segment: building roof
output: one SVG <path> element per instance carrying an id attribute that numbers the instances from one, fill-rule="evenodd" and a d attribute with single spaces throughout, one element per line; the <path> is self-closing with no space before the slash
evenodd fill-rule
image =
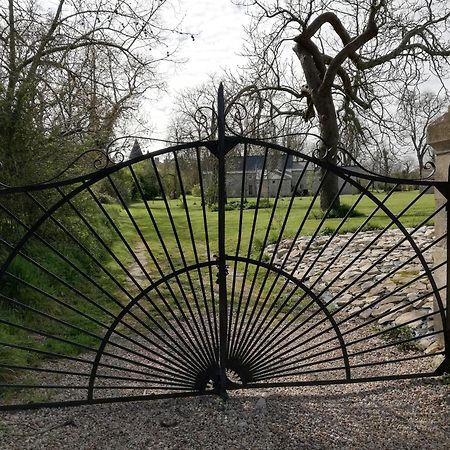
<path id="1" fill-rule="evenodd" d="M 132 149 L 129 156 L 129 159 L 133 159 L 139 156 L 142 156 L 143 154 L 139 143 L 137 139 L 134 142 Z"/>

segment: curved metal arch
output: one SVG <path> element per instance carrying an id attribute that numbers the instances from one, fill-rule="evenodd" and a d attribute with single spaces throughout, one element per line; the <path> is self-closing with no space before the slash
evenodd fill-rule
<path id="1" fill-rule="evenodd" d="M 355 187 L 367 197 L 385 213 L 392 221 L 388 228 L 395 224 L 404 237 L 401 241 L 396 244 L 390 251 L 398 247 L 402 242 L 407 241 L 410 245 L 419 261 L 430 284 L 438 306 L 438 313 L 443 324 L 446 323 L 445 307 L 442 300 L 440 292 L 443 288 L 438 288 L 429 266 L 424 257 L 416 242 L 406 228 L 392 211 L 372 193 L 353 178 L 363 178 L 376 181 L 391 182 L 394 184 L 421 185 L 432 186 L 436 187 L 442 192 L 447 192 L 448 186 L 448 182 L 438 182 L 430 180 L 421 181 L 417 180 L 400 180 L 393 178 L 380 177 L 359 173 L 319 161 L 318 164 L 337 174 L 341 178 Z M 293 150 L 278 145 L 247 139 L 242 139 L 242 142 L 253 145 L 258 145 L 267 149 L 272 149 L 303 158 L 309 161 L 316 162 L 315 158 L 307 156 Z M 443 333 L 445 342 L 450 342 L 450 330 L 444 324 Z M 420 196 L 407 206 L 409 208 Z M 429 248 L 437 242 L 437 240 L 425 249 Z M 357 278 L 360 279 L 365 274 L 363 273 Z M 342 310 L 342 307 L 337 309 Z M 438 333 L 435 332 L 430 335 Z"/>
<path id="2" fill-rule="evenodd" d="M 422 186 L 433 186 L 437 188 L 442 192 L 447 192 L 447 182 L 443 181 L 429 180 L 401 179 L 368 173 L 356 172 L 350 169 L 338 166 L 318 158 L 278 144 L 262 140 L 244 137 L 230 137 L 226 136 L 225 140 L 230 143 L 239 144 L 239 143 L 244 144 L 254 145 L 280 151 L 293 156 L 297 156 L 318 166 L 325 168 L 338 175 L 343 174 L 364 179 L 388 183 L 391 184 L 398 184 Z"/>
<path id="3" fill-rule="evenodd" d="M 99 364 L 105 348 L 108 343 L 111 336 L 115 329 L 121 322 L 125 316 L 131 309 L 143 299 L 153 290 L 157 288 L 157 287 L 173 278 L 185 273 L 207 267 L 213 267 L 217 264 L 213 262 L 206 261 L 199 264 L 190 265 L 190 266 L 179 269 L 153 283 L 135 297 L 135 299 L 128 303 L 116 317 L 104 335 L 102 341 L 99 346 L 93 365 L 91 372 L 88 391 L 89 400 L 93 398 L 94 385 Z"/>
<path id="4" fill-rule="evenodd" d="M 95 382 L 100 361 L 103 355 L 104 350 L 116 328 L 133 307 L 141 301 L 153 290 L 163 283 L 175 277 L 187 272 L 196 270 L 200 268 L 216 266 L 215 264 L 207 261 L 201 263 L 188 266 L 171 273 L 147 287 L 144 291 L 137 295 L 134 300 L 127 304 L 113 322 L 105 334 L 99 347 L 92 367 L 89 384 L 88 393 L 88 398 L 91 402 L 94 398 Z M 287 272 L 269 264 L 252 259 L 240 257 L 235 257 L 229 256 L 226 260 L 231 261 L 249 262 L 249 264 L 258 265 L 266 269 L 277 273 L 294 283 L 308 294 L 319 307 L 331 324 L 339 342 L 346 376 L 346 380 L 351 380 L 351 368 L 345 342 L 341 332 L 335 320 L 326 307 L 313 291 L 307 286 L 295 277 Z M 205 377 L 213 377 L 206 367 Z M 193 391 L 198 385 L 198 380 L 193 380 Z M 235 367 L 234 360 L 231 367 Z M 228 359 L 232 356 L 228 354 Z M 203 391 L 198 392 L 203 393 Z"/>
<path id="5" fill-rule="evenodd" d="M 38 183 L 34 184 L 17 186 L 9 186 L 0 189 L 0 196 L 9 194 L 25 192 L 32 192 L 52 188 L 61 187 L 84 182 L 89 182 L 89 186 L 93 182 L 98 181 L 115 172 L 125 167 L 160 156 L 165 154 L 178 152 L 183 150 L 200 148 L 202 147 L 209 148 L 213 148 L 217 147 L 217 140 L 207 141 L 200 140 L 189 143 L 185 143 L 167 147 L 121 162 L 117 163 L 112 166 L 90 172 L 86 174 L 80 175 L 63 180 Z"/>
<path id="6" fill-rule="evenodd" d="M 447 182 L 443 181 L 429 180 L 401 179 L 379 175 L 372 173 L 357 172 L 330 163 L 326 161 L 290 148 L 262 140 L 240 136 L 224 136 L 226 153 L 238 144 L 248 144 L 280 151 L 286 154 L 299 157 L 316 165 L 325 168 L 338 175 L 343 174 L 364 179 L 395 184 L 400 184 L 421 186 L 433 186 L 446 196 L 448 195 L 447 188 Z M 183 143 L 167 147 L 124 161 L 114 164 L 113 166 L 64 180 L 38 183 L 29 185 L 11 186 L 0 188 L 0 196 L 6 194 L 35 191 L 56 187 L 60 187 L 81 182 L 95 180 L 97 181 L 104 177 L 130 165 L 160 156 L 165 154 L 178 152 L 183 150 L 194 149 L 203 147 L 213 151 L 218 148 L 219 140 L 200 140 L 187 143 Z"/>
<path id="7" fill-rule="evenodd" d="M 346 379 L 351 379 L 351 370 L 345 340 L 339 327 L 333 316 L 319 297 L 319 296 L 300 280 L 291 274 L 273 265 L 250 258 L 231 256 L 226 256 L 227 261 L 244 262 L 248 262 L 253 265 L 262 267 L 269 271 L 275 272 L 295 284 L 305 292 L 317 305 L 331 324 L 334 331 L 339 342 L 343 357 L 346 375 Z"/>
<path id="8" fill-rule="evenodd" d="M 212 141 L 206 142 L 202 141 L 196 143 L 186 144 L 165 148 L 151 154 L 144 155 L 88 175 L 61 182 L 56 182 L 40 186 L 32 185 L 37 188 L 42 189 L 76 183 L 83 180 L 82 184 L 68 193 L 51 207 L 33 224 L 14 249 L 0 269 L 0 274 L 2 275 L 30 237 L 34 235 L 43 223 L 70 199 L 107 176 L 124 168 L 146 160 L 155 158 L 160 155 L 173 153 L 179 151 L 189 149 L 195 150 L 202 147 L 214 147 L 218 141 Z M 365 193 L 365 195 L 378 205 L 401 231 L 417 255 L 436 294 L 442 320 L 445 320 L 443 303 L 431 272 L 417 245 L 405 228 L 392 212 L 374 195 L 351 177 L 357 175 L 358 177 L 379 180 L 377 177 L 363 177 L 357 173 L 331 165 L 297 151 L 274 144 L 248 139 L 231 139 L 230 144 L 236 144 L 242 142 L 253 145 L 271 149 L 302 158 L 314 163 L 330 169 L 339 176 Z M 32 190 L 26 187 L 12 188 L 1 191 L 0 193 L 18 192 Z M 435 182 L 419 183 L 420 184 L 435 185 Z M 405 180 L 405 183 L 410 184 L 410 180 Z M 400 180 L 392 179 L 394 183 Z M 267 268 L 267 264 L 260 265 Z M 302 289 L 306 290 L 304 284 Z M 295 278 L 291 277 L 294 282 Z"/>
<path id="9" fill-rule="evenodd" d="M 218 113 L 219 131 L 219 138 L 216 140 L 202 140 L 186 144 L 185 143 L 162 149 L 152 153 L 140 156 L 131 160 L 121 162 L 111 167 L 107 167 L 101 170 L 65 180 L 53 181 L 27 186 L 10 187 L 6 187 L 0 184 L 0 196 L 18 193 L 25 193 L 29 194 L 30 192 L 42 190 L 50 188 L 57 188 L 62 198 L 59 199 L 46 210 L 43 209 L 44 213 L 37 218 L 30 226 L 26 225 L 26 231 L 17 244 L 8 246 L 11 250 L 0 269 L 0 277 L 4 275 L 11 263 L 18 256 L 26 243 L 30 238 L 35 237 L 41 240 L 38 234 L 38 231 L 49 218 L 53 218 L 53 215 L 63 206 L 68 203 L 70 204 L 70 200 L 85 190 L 89 190 L 92 185 L 101 180 L 127 167 L 129 167 L 133 174 L 132 165 L 148 160 L 151 160 L 156 171 L 156 167 L 154 162 L 156 157 L 167 154 L 171 154 L 175 156 L 175 163 L 179 151 L 186 150 L 191 150 L 196 153 L 198 158 L 199 150 L 203 148 L 209 150 L 212 154 L 216 156 L 219 161 L 219 193 L 220 200 L 219 205 L 219 234 L 219 255 L 215 261 L 211 260 L 208 246 L 208 261 L 200 261 L 196 254 L 196 263 L 188 265 L 188 263 L 183 260 L 184 265 L 181 269 L 173 270 L 174 267 L 160 271 L 160 277 L 155 281 L 150 280 L 150 286 L 144 287 L 138 286 L 142 291 L 132 299 L 131 292 L 129 296 L 130 302 L 125 306 L 121 305 L 120 313 L 114 314 L 109 318 L 114 321 L 110 325 L 108 320 L 103 328 L 106 332 L 102 331 L 100 334 L 100 344 L 97 349 L 93 348 L 93 352 L 95 353 L 95 357 L 91 367 L 91 372 L 89 375 L 89 385 L 83 389 L 88 389 L 88 400 L 71 402 L 73 404 L 98 403 L 120 400 L 130 400 L 126 397 L 117 397 L 106 399 L 98 399 L 94 398 L 94 393 L 96 386 L 96 380 L 102 378 L 108 378 L 98 373 L 98 368 L 105 365 L 101 363 L 103 355 L 106 357 L 111 356 L 104 350 L 109 343 L 114 344 L 111 337 L 116 331 L 118 325 L 122 324 L 126 325 L 124 319 L 128 314 L 132 315 L 132 308 L 137 305 L 140 305 L 146 297 L 153 306 L 152 300 L 146 295 L 156 290 L 164 283 L 168 284 L 168 282 L 182 274 L 187 274 L 187 277 L 193 271 L 197 271 L 201 281 L 203 279 L 199 269 L 207 268 L 210 272 L 215 265 L 218 269 L 219 297 L 220 306 L 219 311 L 219 327 L 223 327 L 225 324 L 225 331 L 227 327 L 227 318 L 232 318 L 232 312 L 227 310 L 226 301 L 226 278 L 227 270 L 225 264 L 226 261 L 233 261 L 236 268 L 239 261 L 259 268 L 264 268 L 269 273 L 274 273 L 278 276 L 282 277 L 282 279 L 293 284 L 294 286 L 293 293 L 297 289 L 302 290 L 302 295 L 307 296 L 312 299 L 308 306 L 304 310 L 312 304 L 318 306 L 318 308 L 312 308 L 312 314 L 304 322 L 302 316 L 301 318 L 302 310 L 295 318 L 295 320 L 300 319 L 298 327 L 303 327 L 304 324 L 311 320 L 311 318 L 320 313 L 321 313 L 319 322 L 315 321 L 311 327 L 306 326 L 307 330 L 302 332 L 299 336 L 291 336 L 282 334 L 287 330 L 283 327 L 282 332 L 275 335 L 275 342 L 269 341 L 269 347 L 265 343 L 263 347 L 259 346 L 255 347 L 253 346 L 254 340 L 258 341 L 263 336 L 267 329 L 265 327 L 262 333 L 259 326 L 257 332 L 250 342 L 252 346 L 249 345 L 248 337 L 246 335 L 250 323 L 252 326 L 248 334 L 251 334 L 253 330 L 253 326 L 252 322 L 254 309 L 253 308 L 249 319 L 245 318 L 247 310 L 248 303 L 253 292 L 253 280 L 252 287 L 248 296 L 242 318 L 240 318 L 239 331 L 236 339 L 240 339 L 245 335 L 244 344 L 236 346 L 227 347 L 230 336 L 228 336 L 226 332 L 220 335 L 220 339 L 216 334 L 215 336 L 218 340 L 217 344 L 220 348 L 220 353 L 216 347 L 213 351 L 212 347 L 216 344 L 212 344 L 211 349 L 207 349 L 203 337 L 205 338 L 207 342 L 213 337 L 204 328 L 205 336 L 200 336 L 202 343 L 198 339 L 191 347 L 181 349 L 184 344 L 183 338 L 177 343 L 173 342 L 175 346 L 180 349 L 180 353 L 176 353 L 177 357 L 175 358 L 173 354 L 168 351 L 172 349 L 172 347 L 167 347 L 167 342 L 160 341 L 164 344 L 156 348 L 161 352 L 159 356 L 167 354 L 167 359 L 165 360 L 165 364 L 171 367 L 176 366 L 185 358 L 195 360 L 195 365 L 188 364 L 186 371 L 182 373 L 183 380 L 187 380 L 182 390 L 186 389 L 190 390 L 190 380 L 192 376 L 192 388 L 194 392 L 178 392 L 174 394 L 151 395 L 137 396 L 133 396 L 132 399 L 155 398 L 169 398 L 174 396 L 193 395 L 204 392 L 207 387 L 208 380 L 213 380 L 216 384 L 215 392 L 220 394 L 226 396 L 226 389 L 236 389 L 240 387 L 256 387 L 277 385 L 280 386 L 296 386 L 310 384 L 323 384 L 352 382 L 369 381 L 375 381 L 383 379 L 393 379 L 410 378 L 424 376 L 430 376 L 439 372 L 439 371 L 427 373 L 419 372 L 412 374 L 405 374 L 376 377 L 377 376 L 361 378 L 355 377 L 355 372 L 353 369 L 358 367 L 358 364 L 355 365 L 350 363 L 350 358 L 355 355 L 348 353 L 347 347 L 359 341 L 346 341 L 344 337 L 350 332 L 342 325 L 345 320 L 337 321 L 335 315 L 339 311 L 343 309 L 342 307 L 335 311 L 329 311 L 328 306 L 333 300 L 325 302 L 321 299 L 321 295 L 336 281 L 336 276 L 333 281 L 323 288 L 322 286 L 319 293 L 314 289 L 315 283 L 311 287 L 306 285 L 305 277 L 298 277 L 293 275 L 293 271 L 290 273 L 284 269 L 286 260 L 283 263 L 281 267 L 277 267 L 273 260 L 269 263 L 264 262 L 261 260 L 263 253 L 262 251 L 259 261 L 250 257 L 250 252 L 246 257 L 240 256 L 238 248 L 236 251 L 236 256 L 231 256 L 226 254 L 224 245 L 225 239 L 224 229 L 225 225 L 225 216 L 224 199 L 226 195 L 225 192 L 225 158 L 228 152 L 230 151 L 239 144 L 249 145 L 264 148 L 266 157 L 269 150 L 282 154 L 296 156 L 302 159 L 308 163 L 311 163 L 326 170 L 327 171 L 334 174 L 345 182 L 357 188 L 360 192 L 360 197 L 367 197 L 376 207 L 375 211 L 378 210 L 382 211 L 391 221 L 389 225 L 384 229 L 383 233 L 393 225 L 397 227 L 401 234 L 399 242 L 389 249 L 388 253 L 404 242 L 408 242 L 414 256 L 409 260 L 415 260 L 416 256 L 419 262 L 418 266 L 424 270 L 421 273 L 430 284 L 426 286 L 431 286 L 432 290 L 431 294 L 434 294 L 436 298 L 436 302 L 439 308 L 439 312 L 430 315 L 439 314 L 440 319 L 446 324 L 448 320 L 446 322 L 445 308 L 440 293 L 443 287 L 438 288 L 432 273 L 435 267 L 431 270 L 423 254 L 425 251 L 438 241 L 435 241 L 428 247 L 421 250 L 413 236 L 402 223 L 399 217 L 390 210 L 383 201 L 378 199 L 374 194 L 370 192 L 368 188 L 362 186 L 360 182 L 356 179 L 364 179 L 372 181 L 370 182 L 376 181 L 390 183 L 397 185 L 408 185 L 434 187 L 440 191 L 448 200 L 448 188 L 449 184 L 446 182 L 427 180 L 402 180 L 390 177 L 385 177 L 370 173 L 362 173 L 356 172 L 350 169 L 343 168 L 326 161 L 319 159 L 315 156 L 306 155 L 298 151 L 285 147 L 279 145 L 266 142 L 263 140 L 257 140 L 249 138 L 245 138 L 240 136 L 233 137 L 224 135 L 225 130 L 223 97 L 219 97 L 219 109 Z M 302 348 L 304 353 L 323 345 L 331 340 L 337 339 L 338 343 L 330 349 L 327 348 L 326 351 L 336 351 L 337 356 L 332 358 L 333 361 L 342 359 L 345 363 L 343 365 L 336 368 L 324 369 L 324 371 L 329 370 L 345 370 L 345 378 L 336 380 L 326 380 L 313 382 L 300 380 L 292 382 L 288 381 L 284 381 L 271 383 L 272 382 L 266 383 L 265 380 L 275 379 L 279 379 L 290 375 L 291 369 L 285 369 L 294 364 L 298 364 L 305 359 L 295 360 L 296 358 L 297 352 L 295 348 L 288 348 L 295 344 L 295 339 L 303 336 L 312 329 L 314 334 L 317 331 L 313 328 L 324 322 L 327 323 L 326 330 L 322 330 L 321 335 L 324 332 L 330 332 L 330 336 L 334 332 L 333 337 L 326 339 L 314 344 L 312 347 Z M 241 370 L 242 375 L 241 379 L 244 383 L 233 383 L 224 375 L 226 375 L 224 371 L 228 368 L 234 370 L 237 374 Z M 445 326 L 443 332 L 446 343 L 446 358 L 445 362 L 448 366 L 448 357 L 449 353 L 448 344 L 450 341 L 450 330 L 448 326 Z M 238 357 L 241 358 L 242 365 L 246 364 L 249 365 L 255 363 L 254 368 L 254 375 L 244 367 L 239 366 L 240 362 Z M 167 311 L 163 308 L 163 315 L 167 315 L 171 321 L 170 314 L 175 307 L 171 304 L 164 304 L 169 308 Z M 70 186 L 71 188 L 70 192 L 65 193 L 58 189 L 63 186 Z M 169 380 L 171 387 L 175 386 L 179 379 L 176 375 L 173 380 Z M 358 258 L 379 238 L 375 238 L 357 257 Z M 316 236 L 323 224 L 326 217 L 325 215 L 313 236 Z M 285 340 L 285 345 L 281 348 L 277 348 L 279 339 Z M 412 206 L 416 200 L 420 198 L 420 195 L 404 209 L 402 213 Z M 242 335 L 241 330 L 244 323 L 244 319 L 248 321 Z M 255 227 L 256 223 L 257 212 L 254 213 L 253 227 Z M 255 305 L 257 305 L 261 294 L 261 290 L 257 295 L 257 301 L 255 301 Z M 191 239 L 195 239 L 191 229 L 190 221 L 189 223 L 189 227 L 191 235 Z M 163 326 L 169 325 L 169 334 L 172 329 L 168 320 Z M 100 385 L 96 387 L 103 390 L 109 386 Z M 158 386 L 158 379 L 150 377 L 152 382 L 155 382 Z M 153 361 L 157 365 L 153 368 L 158 372 L 158 361 Z M 118 389 L 123 389 L 132 388 L 132 386 L 123 386 Z M 358 281 L 367 271 L 360 274 L 357 279 Z M 299 369 L 303 367 L 308 367 L 308 364 L 297 366 Z M 320 360 L 319 362 L 312 364 L 321 364 L 327 360 Z M 178 175 L 181 183 L 181 175 L 177 166 Z M 312 340 L 319 335 L 315 334 L 308 340 Z M 257 207 L 259 206 L 260 193 L 258 194 Z M 298 344 L 300 345 L 305 344 L 305 338 Z M 253 234 L 252 230 L 252 237 L 250 241 L 249 248 L 252 244 Z M 334 298 L 346 291 L 343 289 Z M 196 320 L 191 311 L 190 311 L 192 320 Z M 196 376 L 197 371 L 201 371 L 201 376 Z M 205 302 L 207 301 L 204 289 L 203 292 Z M 279 299 L 278 295 L 274 301 L 274 305 Z M 279 361 L 275 361 L 274 359 L 278 354 Z M 277 238 L 282 239 L 282 231 Z M 204 311 L 198 308 L 198 313 L 200 314 Z M 197 332 L 201 335 L 202 331 L 197 328 Z M 299 304 L 298 301 L 293 308 L 297 308 Z M 346 271 L 348 267 L 347 267 L 339 273 L 342 273 Z M 190 328 L 188 332 L 194 332 L 196 331 Z M 121 348 L 126 351 L 131 350 L 124 347 Z M 129 377 L 124 379 L 133 381 L 133 379 Z M 170 389 L 167 382 L 165 385 L 167 389 Z M 372 267 L 377 264 L 378 260 L 373 263 Z M 213 290 L 211 286 L 211 296 L 213 297 Z M 65 404 L 65 402 L 58 402 L 55 404 Z M 70 258 L 64 261 L 71 263 Z M 255 324 L 259 317 L 259 313 L 255 320 Z M 156 338 L 160 338 L 159 334 L 155 334 Z M 371 335 L 363 339 L 371 339 Z M 187 219 L 189 221 L 189 217 L 186 209 Z M 217 333 L 217 329 L 215 327 L 213 332 Z M 308 353 L 305 354 L 309 355 L 306 359 L 307 359 L 312 356 Z M 183 189 L 183 200 L 185 200 L 184 194 L 185 193 Z M 58 248 L 56 248 L 57 255 L 59 256 Z M 177 231 L 174 229 L 173 231 L 176 236 Z M 55 251 L 54 247 L 50 247 L 51 250 Z M 133 222 L 134 227 L 139 226 Z M 315 370 L 315 372 L 320 372 L 323 370 Z M 8 408 L 0 407 L 0 409 L 10 409 Z M 144 235 L 140 234 L 139 235 L 142 239 Z M 141 333 L 136 328 L 135 332 Z M 206 348 L 201 348 L 203 343 Z M 224 354 L 224 348 L 226 359 L 223 358 Z M 119 359 L 121 354 L 116 354 Z M 317 354 L 313 354 L 312 357 L 318 356 Z M 2 209 L 8 213 L 8 209 Z M 205 234 L 207 232 L 206 225 L 205 226 Z M 191 320 L 183 316 L 187 321 Z M 279 190 L 277 196 L 281 195 Z M 176 325 L 181 326 L 178 321 Z M 233 343 L 235 337 L 233 332 Z M 260 360 L 260 354 L 262 351 L 262 356 Z M 79 183 L 79 186 L 72 186 Z M 186 331 L 183 327 L 183 332 L 186 333 Z M 67 173 L 67 168 L 64 172 L 62 173 Z M 45 245 L 45 240 L 41 242 Z M 73 386 L 73 388 L 78 388 L 78 386 Z M 290 253 L 292 250 L 292 246 L 289 251 Z M 203 306 L 208 305 L 204 302 Z M 150 346 L 147 350 L 154 347 Z M 69 386 L 59 386 L 62 387 L 71 387 Z M 276 211 L 274 206 L 274 208 L 272 212 Z M 187 302 L 186 306 L 190 308 Z M 236 318 L 236 324 L 239 322 Z M 172 346 L 172 341 L 169 339 L 169 340 Z M 366 353 L 371 350 L 365 350 Z M 134 353 L 135 356 L 140 354 Z M 283 170 L 283 178 L 285 173 Z M 219 295 L 221 291 L 223 295 Z M 277 314 L 281 310 L 277 310 Z M 139 344 L 138 341 L 133 342 Z M 234 350 L 236 354 L 232 354 Z M 113 385 L 110 389 L 114 389 Z M 17 222 L 20 223 L 20 218 Z M 222 320 L 225 316 L 225 321 Z M 270 326 L 270 323 L 265 325 Z M 120 336 L 118 333 L 118 336 L 123 337 L 124 335 Z M 197 349 L 196 345 L 200 346 Z M 200 164 L 199 166 L 199 173 L 200 171 Z M 220 230 L 220 229 L 222 229 L 222 235 Z M 308 245 L 307 250 L 310 249 Z M 292 354 L 288 352 L 295 352 Z M 318 354 L 321 355 L 323 351 Z M 361 296 L 362 292 L 358 295 Z M 155 311 L 159 312 L 156 308 Z M 191 288 L 193 289 L 191 282 Z M 18 349 L 20 346 L 16 346 Z M 294 376 L 299 374 L 293 374 Z M 145 379 L 143 381 L 145 385 Z M 385 346 L 379 347 L 384 348 Z M 144 357 L 143 353 L 141 356 Z M 96 200 L 94 195 L 94 200 Z M 313 238 L 309 241 L 311 242 Z"/>

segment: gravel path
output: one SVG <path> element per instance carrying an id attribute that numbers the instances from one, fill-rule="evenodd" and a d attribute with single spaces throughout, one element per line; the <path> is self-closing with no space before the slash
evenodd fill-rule
<path id="1" fill-rule="evenodd" d="M 0 448 L 7 449 L 228 449 L 431 449 L 450 448 L 450 399 L 448 386 L 437 379 L 423 380 L 374 383 L 356 385 L 239 391 L 232 392 L 227 402 L 211 396 L 180 399 L 27 411 L 0 414 Z"/>
<path id="2" fill-rule="evenodd" d="M 267 389 L 250 389 L 231 392 L 227 403 L 214 396 L 61 408 L 0 413 L 0 450 L 18 449 L 109 449 L 281 449 L 439 449 L 450 448 L 450 403 L 449 386 L 437 379 L 395 381 L 347 385 Z M 388 369 L 390 374 L 415 372 L 419 366 L 428 372 L 427 360 L 408 362 Z M 390 349 L 390 358 L 409 356 L 394 347 Z M 373 367 L 370 376 L 385 375 L 383 365 Z M 71 394 L 67 391 L 60 396 L 67 399 Z M 411 364 L 416 364 L 416 370 L 409 370 Z M 65 366 L 64 361 L 51 363 Z"/>

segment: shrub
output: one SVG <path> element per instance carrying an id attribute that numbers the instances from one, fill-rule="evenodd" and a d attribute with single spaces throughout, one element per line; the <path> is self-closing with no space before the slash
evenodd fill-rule
<path id="1" fill-rule="evenodd" d="M 344 204 L 340 204 L 337 208 L 334 208 L 330 210 L 327 216 L 327 218 L 344 218 L 348 213 L 348 217 L 362 217 L 365 215 L 355 209 L 352 210 L 352 206 Z"/>
<path id="2" fill-rule="evenodd" d="M 325 214 L 327 219 L 339 218 L 350 217 L 364 217 L 364 214 L 355 209 L 352 211 L 352 206 L 344 204 L 340 204 L 339 206 L 330 210 L 326 213 L 321 211 L 319 212 L 315 212 L 311 215 L 315 218 L 318 219 L 324 218 Z"/>
<path id="3" fill-rule="evenodd" d="M 225 210 L 229 211 L 232 210 L 238 210 L 242 209 L 247 210 L 252 210 L 257 208 L 262 209 L 270 208 L 274 205 L 269 199 L 263 198 L 265 199 L 260 199 L 259 204 L 256 202 L 249 202 L 246 200 L 243 201 L 241 206 L 241 201 L 239 200 L 228 201 L 225 206 Z M 217 202 L 209 206 L 210 211 L 218 211 L 218 207 Z"/>
<path id="4" fill-rule="evenodd" d="M 200 197 L 202 196 L 201 189 L 199 184 L 194 184 L 191 189 L 191 193 L 193 197 Z"/>

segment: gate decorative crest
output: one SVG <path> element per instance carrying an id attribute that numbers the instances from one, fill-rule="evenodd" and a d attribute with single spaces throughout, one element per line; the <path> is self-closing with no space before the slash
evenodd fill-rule
<path id="1" fill-rule="evenodd" d="M 218 139 L 174 146 L 119 163 L 108 155 L 106 167 L 86 175 L 28 186 L 0 187 L 1 230 L 15 230 L 1 237 L 0 252 L 0 373 L 1 409 L 70 405 L 175 397 L 214 393 L 225 397 L 231 389 L 349 383 L 434 376 L 449 370 L 450 352 L 449 304 L 446 300 L 446 276 L 447 258 L 432 258 L 446 239 L 446 232 L 435 236 L 430 225 L 447 208 L 448 181 L 394 179 L 339 166 L 273 143 L 225 134 L 223 86 L 218 93 Z M 329 173 L 338 177 L 338 196 L 345 200 L 346 208 L 321 212 L 317 205 L 321 184 Z M 146 184 L 151 179 L 162 197 L 155 200 L 148 194 Z M 196 196 L 187 196 L 188 177 L 196 181 Z M 445 200 L 435 209 L 433 192 L 440 192 Z M 429 363 L 441 354 L 441 364 L 434 370 Z M 382 193 L 373 190 L 380 183 L 386 188 Z M 321 177 L 313 168 L 321 168 Z"/>

